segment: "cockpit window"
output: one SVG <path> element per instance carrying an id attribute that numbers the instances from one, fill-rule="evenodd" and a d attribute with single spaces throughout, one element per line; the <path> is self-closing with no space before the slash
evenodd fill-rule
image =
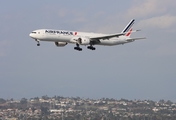
<path id="1" fill-rule="evenodd" d="M 37 33 L 35 32 L 31 32 L 35 34 Z"/>

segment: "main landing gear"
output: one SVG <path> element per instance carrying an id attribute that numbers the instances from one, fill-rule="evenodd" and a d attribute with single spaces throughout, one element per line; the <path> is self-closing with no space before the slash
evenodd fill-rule
<path id="1" fill-rule="evenodd" d="M 80 48 L 78 43 L 77 42 L 76 47 L 74 47 L 75 50 L 82 51 L 82 48 Z M 91 45 L 87 47 L 88 49 L 92 50 L 96 50 L 96 48 Z"/>
<path id="2" fill-rule="evenodd" d="M 80 48 L 78 43 L 77 42 L 76 47 L 74 47 L 75 50 L 82 51 L 82 48 Z"/>
<path id="3" fill-rule="evenodd" d="M 91 45 L 87 47 L 88 49 L 92 50 L 96 50 L 96 48 Z"/>

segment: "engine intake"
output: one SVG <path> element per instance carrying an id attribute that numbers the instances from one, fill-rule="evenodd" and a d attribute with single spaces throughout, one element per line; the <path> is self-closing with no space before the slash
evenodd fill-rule
<path id="1" fill-rule="evenodd" d="M 90 39 L 83 37 L 82 38 L 78 38 L 78 43 L 82 45 L 89 45 L 90 43 Z"/>
<path id="2" fill-rule="evenodd" d="M 55 45 L 58 47 L 63 47 L 69 43 L 65 42 L 55 42 Z"/>

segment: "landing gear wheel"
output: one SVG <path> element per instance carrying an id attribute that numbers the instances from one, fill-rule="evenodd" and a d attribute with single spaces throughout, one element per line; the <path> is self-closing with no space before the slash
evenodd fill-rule
<path id="1" fill-rule="evenodd" d="M 82 48 L 80 48 L 78 43 L 77 42 L 76 47 L 74 47 L 75 50 L 82 51 Z"/>
<path id="2" fill-rule="evenodd" d="M 37 41 L 37 46 L 40 46 L 40 43 L 38 39 L 35 39 L 36 43 Z"/>
<path id="3" fill-rule="evenodd" d="M 92 46 L 88 46 L 87 48 L 91 50 L 96 50 L 96 48 Z"/>
<path id="4" fill-rule="evenodd" d="M 82 51 L 82 48 L 78 47 L 74 47 L 75 50 Z"/>

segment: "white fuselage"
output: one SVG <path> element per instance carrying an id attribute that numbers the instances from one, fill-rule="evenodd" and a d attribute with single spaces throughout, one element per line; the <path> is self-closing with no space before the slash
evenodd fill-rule
<path id="1" fill-rule="evenodd" d="M 87 38 L 88 39 L 92 37 L 106 36 L 110 34 L 89 33 L 85 32 L 66 31 L 64 30 L 60 30 L 44 29 L 38 29 L 40 30 L 36 30 L 31 33 L 30 32 L 30 37 L 31 37 L 37 41 L 43 41 L 58 42 L 62 42 L 71 43 L 75 44 L 77 42 L 76 40 L 81 37 Z M 129 37 L 122 35 L 124 36 L 115 37 L 108 39 L 99 39 L 99 43 L 96 43 L 96 45 L 104 45 L 109 46 L 123 44 L 130 42 L 131 41 L 126 41 Z M 87 45 L 89 44 L 85 44 L 83 45 Z"/>
<path id="2" fill-rule="evenodd" d="M 81 51 L 82 51 L 82 48 L 80 48 L 80 45 L 87 45 L 87 48 L 91 50 L 95 50 L 96 48 L 95 49 L 94 45 L 100 45 L 111 46 L 116 45 L 123 44 L 135 41 L 135 40 L 146 39 L 144 38 L 130 38 L 131 33 L 134 32 L 138 31 L 140 30 L 132 31 L 132 27 L 135 21 L 135 19 L 132 19 L 122 31 L 123 32 L 112 34 L 106 34 L 94 33 L 82 32 L 72 31 L 60 30 L 48 29 L 44 29 L 34 30 L 29 36 L 34 39 L 38 42 L 37 46 L 40 46 L 40 41 L 45 41 L 54 42 L 57 47 L 62 47 L 68 44 L 69 43 L 75 44 L 77 46 L 73 48 L 76 50 Z"/>

